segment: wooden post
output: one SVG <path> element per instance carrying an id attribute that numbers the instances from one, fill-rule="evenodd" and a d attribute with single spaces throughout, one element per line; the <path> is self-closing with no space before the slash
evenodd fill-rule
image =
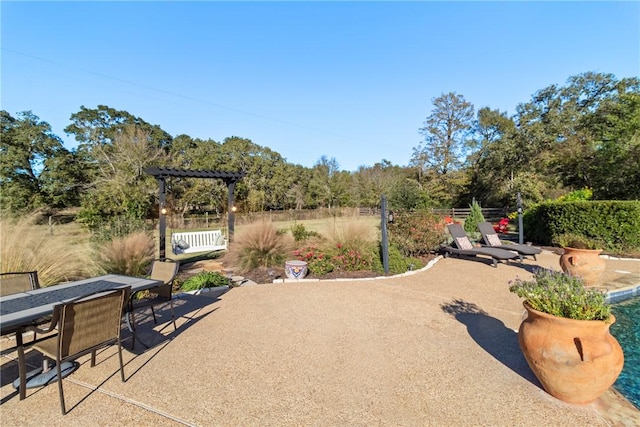
<path id="1" fill-rule="evenodd" d="M 228 242 L 230 243 L 233 241 L 234 229 L 235 214 L 234 197 L 234 193 L 235 181 L 227 181 L 228 193 Z"/>
<path id="2" fill-rule="evenodd" d="M 159 260 L 166 260 L 166 223 L 165 190 L 165 177 L 158 177 L 159 193 Z"/>

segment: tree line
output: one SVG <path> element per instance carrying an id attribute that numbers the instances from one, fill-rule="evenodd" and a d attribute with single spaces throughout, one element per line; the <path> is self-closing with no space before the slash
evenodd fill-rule
<path id="1" fill-rule="evenodd" d="M 143 219 L 152 216 L 156 206 L 157 184 L 154 178 L 145 174 L 144 169 L 151 166 L 245 172 L 246 176 L 236 185 L 235 198 L 239 210 L 247 212 L 353 206 L 374 207 L 380 205 L 380 194 L 386 194 L 391 207 L 406 208 L 467 206 L 473 197 L 485 206 L 514 206 L 516 193 L 520 192 L 527 203 L 535 203 L 586 187 L 591 188 L 595 199 L 640 199 L 640 81 L 637 77 L 617 79 L 614 75 L 588 72 L 569 78 L 564 86 L 552 85 L 534 93 L 529 101 L 518 105 L 513 116 L 485 106 L 478 110 L 461 95 L 451 92 L 433 99 L 432 111 L 418 132 L 425 138 L 413 149 L 408 166 L 393 165 L 387 160 L 349 172 L 342 170 L 335 158 L 324 155 L 311 168 L 289 163 L 281 154 L 241 137 L 231 136 L 221 141 L 193 138 L 185 134 L 172 136 L 161 128 L 127 112 L 102 105 L 92 108 L 83 107 L 71 116 L 64 133 L 73 135 L 78 144 L 74 150 L 66 149 L 58 136 L 52 133 L 50 125 L 29 111 L 16 113 L 16 118 L 6 111 L 1 111 L 0 170 L 0 198 L 3 214 L 13 214 L 40 209 L 58 209 L 80 207 L 78 218 L 91 226 L 117 216 Z M 216 180 L 173 178 L 167 181 L 167 206 L 174 214 L 183 215 L 196 211 L 224 213 L 226 206 L 226 186 Z"/>

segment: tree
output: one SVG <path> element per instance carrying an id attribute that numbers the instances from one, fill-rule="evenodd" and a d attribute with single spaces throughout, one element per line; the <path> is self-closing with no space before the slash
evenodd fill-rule
<path id="1" fill-rule="evenodd" d="M 355 206 L 368 207 L 376 207 L 380 205 L 381 199 L 381 195 L 390 195 L 392 190 L 399 182 L 403 182 L 409 176 L 411 171 L 394 165 L 387 160 L 384 160 L 371 166 L 360 166 L 357 171 L 353 173 L 351 179 L 353 184 L 349 185 L 350 198 Z"/>
<path id="2" fill-rule="evenodd" d="M 312 172 L 312 179 L 310 183 L 310 189 L 315 199 L 321 207 L 334 208 L 339 206 L 343 206 L 348 199 L 347 190 L 350 176 L 348 172 L 342 173 L 339 168 L 339 164 L 335 158 L 329 158 L 323 155 L 314 166 Z"/>
<path id="3" fill-rule="evenodd" d="M 157 148 L 163 148 L 168 149 L 171 144 L 172 138 L 169 134 L 156 125 L 151 125 L 142 119 L 122 110 L 118 110 L 104 105 L 99 105 L 94 109 L 89 109 L 84 106 L 80 106 L 80 111 L 71 115 L 70 119 L 72 123 L 64 129 L 66 133 L 75 135 L 75 139 L 79 142 L 79 147 L 90 151 L 95 145 L 103 145 L 112 143 L 116 135 L 127 125 L 136 125 L 148 135 L 149 143 Z"/>
<path id="4" fill-rule="evenodd" d="M 166 203 L 171 212 L 179 214 L 181 220 L 178 226 L 184 226 L 184 215 L 193 209 L 204 210 L 221 215 L 226 211 L 227 199 L 227 189 L 223 181 L 215 179 L 205 179 L 183 178 L 174 177 L 166 181 L 167 198 Z M 172 142 L 169 163 L 172 167 L 184 169 L 194 169 L 207 170 L 212 169 L 211 165 L 220 165 L 221 159 L 221 144 L 211 139 L 206 140 L 194 139 L 184 134 L 175 137 Z M 226 170 L 218 167 L 217 169 Z"/>
<path id="5" fill-rule="evenodd" d="M 425 168 L 434 170 L 438 175 L 445 176 L 449 173 L 460 168 L 464 159 L 466 139 L 472 126 L 474 115 L 474 106 L 465 100 L 463 96 L 450 92 L 432 100 L 434 109 L 431 115 L 427 117 L 423 127 L 418 130 L 425 138 L 424 142 L 413 151 L 412 163 L 420 165 Z"/>
<path id="6" fill-rule="evenodd" d="M 13 212 L 23 212 L 44 207 L 59 207 L 72 206 L 77 203 L 79 193 L 75 187 L 82 184 L 84 179 L 82 172 L 74 167 L 74 156 L 65 149 L 60 139 L 52 133 L 50 125 L 29 111 L 18 113 L 17 120 L 4 110 L 0 112 L 1 127 L 0 150 L 0 199 L 3 209 Z"/>
<path id="7" fill-rule="evenodd" d="M 236 193 L 238 202 L 245 202 L 245 209 L 252 212 L 274 209 L 283 209 L 290 198 L 287 194 L 295 179 L 296 175 L 289 175 L 285 167 L 286 161 L 280 154 L 270 149 L 254 143 L 248 139 L 237 137 L 229 137 L 224 140 L 220 148 L 220 158 L 219 165 L 229 171 L 243 171 L 247 175 L 236 185 Z"/>
<path id="8" fill-rule="evenodd" d="M 96 145 L 93 150 L 96 160 L 96 175 L 87 194 L 83 199 L 82 209 L 78 217 L 91 228 L 96 227 L 114 217 L 119 216 L 137 220 L 144 219 L 148 217 L 153 205 L 154 197 L 157 191 L 157 185 L 154 178 L 144 173 L 144 169 L 150 166 L 164 166 L 168 160 L 164 149 L 151 146 L 149 134 L 136 125 L 127 125 L 114 133 L 112 143 Z"/>
<path id="9" fill-rule="evenodd" d="M 466 162 L 470 180 L 469 184 L 458 197 L 456 205 L 464 205 L 474 198 L 482 201 L 490 206 L 503 204 L 500 200 L 502 196 L 497 194 L 496 188 L 499 183 L 507 179 L 512 172 L 512 161 L 508 158 L 511 153 L 507 148 L 510 140 L 515 132 L 515 122 L 504 113 L 497 110 L 493 110 L 488 107 L 482 107 L 478 112 L 473 131 L 474 138 L 470 144 L 473 148 Z"/>
<path id="10" fill-rule="evenodd" d="M 418 181 L 424 184 L 430 196 L 441 204 L 446 205 L 451 203 L 457 193 L 458 188 L 465 185 L 467 178 L 465 174 L 460 172 L 469 147 L 467 138 L 472 128 L 475 108 L 460 95 L 450 92 L 432 100 L 434 108 L 432 113 L 426 119 L 423 127 L 418 130 L 426 139 L 415 149 L 409 164 L 417 168 L 419 174 Z"/>
<path id="11" fill-rule="evenodd" d="M 635 200 L 640 199 L 640 93 L 623 93 L 614 101 L 604 103 L 594 114 L 590 119 L 590 128 L 597 145 L 597 149 L 592 163 L 593 187 L 595 197 L 599 199 L 624 199 Z"/>
<path id="12" fill-rule="evenodd" d="M 636 78 L 617 80 L 612 74 L 584 73 L 568 78 L 566 86 L 552 85 L 536 92 L 529 102 L 519 104 L 513 119 L 485 109 L 479 111 L 476 135 L 480 135 L 477 149 L 470 161 L 472 179 L 466 195 L 475 196 L 486 204 L 489 199 L 493 204 L 514 205 L 516 192 L 521 192 L 529 203 L 556 197 L 577 188 L 593 187 L 596 198 L 634 198 L 638 172 L 638 161 L 633 136 L 638 129 L 637 108 L 632 100 L 639 92 L 640 81 Z"/>

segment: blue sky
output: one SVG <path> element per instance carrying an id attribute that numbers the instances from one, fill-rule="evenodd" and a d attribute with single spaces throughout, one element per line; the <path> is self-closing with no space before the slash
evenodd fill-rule
<path id="1" fill-rule="evenodd" d="M 156 2 L 1 2 L 1 108 L 13 115 L 28 109 L 48 123 L 69 149 L 76 142 L 63 131 L 82 104 L 89 109 L 101 104 L 128 112 L 162 128 L 174 136 L 181 134 L 220 141 L 229 136 L 241 136 L 278 152 L 290 162 L 312 167 L 322 155 L 336 159 L 342 169 L 353 170 L 385 160 L 404 167 L 421 139 L 418 130 L 431 111 L 433 98 L 452 91 L 462 95 L 478 109 L 487 106 L 512 114 L 537 91 L 552 84 L 564 84 L 568 77 L 588 71 L 612 73 L 618 78 L 640 76 L 640 2 Z"/>

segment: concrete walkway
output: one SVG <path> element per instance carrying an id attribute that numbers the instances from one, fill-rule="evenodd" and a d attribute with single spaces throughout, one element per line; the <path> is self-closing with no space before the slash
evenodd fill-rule
<path id="1" fill-rule="evenodd" d="M 558 256 L 546 251 L 534 262 L 500 264 L 496 270 L 485 260 L 441 259 L 428 270 L 402 277 L 368 280 L 270 284 L 234 288 L 223 294 L 182 295 L 176 302 L 177 332 L 167 322 L 155 327 L 148 317 L 140 321 L 141 338 L 151 349 L 124 350 L 126 383 L 120 382 L 116 352 L 113 346 L 99 354 L 97 367 L 91 368 L 86 357 L 79 360 L 84 364 L 63 382 L 69 415 L 61 416 L 56 385 L 28 391 L 27 398 L 21 402 L 10 383 L 18 376 L 13 353 L 2 359 L 0 421 L 2 426 L 293 426 L 569 426 L 640 425 L 640 412 L 611 390 L 591 405 L 567 405 L 544 392 L 528 367 L 518 347 L 516 331 L 524 314 L 520 299 L 508 291 L 508 280 L 529 275 L 534 266 L 558 267 Z M 640 262 L 607 260 L 607 277 L 640 274 Z M 27 361 L 35 367 L 40 363 L 39 354 L 30 350 Z M 160 323 L 168 321 L 168 310 L 160 310 Z"/>

